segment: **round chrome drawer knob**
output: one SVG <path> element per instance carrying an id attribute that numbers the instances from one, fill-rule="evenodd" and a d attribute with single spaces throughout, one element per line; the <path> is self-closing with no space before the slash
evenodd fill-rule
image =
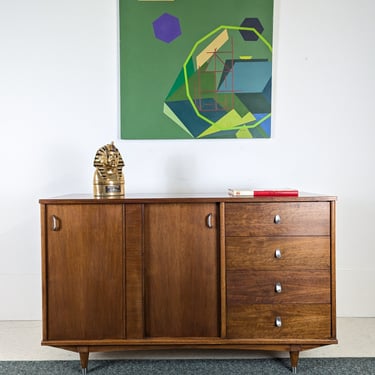
<path id="1" fill-rule="evenodd" d="M 277 293 L 281 293 L 282 291 L 282 287 L 280 282 L 277 282 L 275 285 L 275 292 Z"/>
<path id="2" fill-rule="evenodd" d="M 275 326 L 279 328 L 282 326 L 282 321 L 280 316 L 277 316 L 275 320 Z"/>

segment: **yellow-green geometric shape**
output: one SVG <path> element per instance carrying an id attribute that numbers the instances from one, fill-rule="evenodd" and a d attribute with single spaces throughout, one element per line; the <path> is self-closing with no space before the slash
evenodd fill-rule
<path id="1" fill-rule="evenodd" d="M 253 138 L 253 137 L 249 129 L 244 126 L 245 127 L 241 127 L 236 133 L 236 138 Z"/>
<path id="2" fill-rule="evenodd" d="M 213 134 L 220 131 L 231 130 L 236 127 L 250 123 L 256 120 L 253 114 L 249 111 L 244 117 L 240 116 L 234 108 L 230 111 L 213 124 L 207 129 L 198 136 L 202 137 Z"/>

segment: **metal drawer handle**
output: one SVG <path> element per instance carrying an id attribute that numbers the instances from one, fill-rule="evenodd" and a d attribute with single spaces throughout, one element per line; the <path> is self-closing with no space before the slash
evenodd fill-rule
<path id="1" fill-rule="evenodd" d="M 274 223 L 277 224 L 279 224 L 281 222 L 281 218 L 280 215 L 276 214 L 278 215 L 275 215 L 274 219 Z"/>
<path id="2" fill-rule="evenodd" d="M 275 326 L 279 328 L 282 327 L 282 321 L 280 316 L 277 316 L 275 320 Z"/>
<path id="3" fill-rule="evenodd" d="M 280 282 L 277 282 L 275 285 L 275 292 L 277 293 L 281 293 L 282 291 L 282 287 Z"/>
<path id="4" fill-rule="evenodd" d="M 275 252 L 275 257 L 279 259 L 282 257 L 281 250 L 280 249 L 276 249 Z"/>

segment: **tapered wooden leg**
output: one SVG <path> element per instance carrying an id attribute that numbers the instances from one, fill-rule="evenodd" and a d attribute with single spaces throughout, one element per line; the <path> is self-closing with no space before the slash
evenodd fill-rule
<path id="1" fill-rule="evenodd" d="M 79 351 L 80 358 L 80 362 L 82 370 L 82 375 L 86 375 L 87 373 L 88 364 L 89 356 L 89 352 L 87 347 L 87 350 Z"/>
<path id="2" fill-rule="evenodd" d="M 290 351 L 290 359 L 292 371 L 293 374 L 296 374 L 297 372 L 297 368 L 299 357 L 299 351 Z"/>

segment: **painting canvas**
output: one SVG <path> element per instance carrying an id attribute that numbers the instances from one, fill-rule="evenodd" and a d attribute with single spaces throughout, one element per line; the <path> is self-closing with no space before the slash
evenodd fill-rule
<path id="1" fill-rule="evenodd" d="M 219 138 L 270 138 L 271 132 L 272 63 L 273 0 L 119 0 L 120 44 L 120 85 L 121 139 L 196 139 Z"/>

